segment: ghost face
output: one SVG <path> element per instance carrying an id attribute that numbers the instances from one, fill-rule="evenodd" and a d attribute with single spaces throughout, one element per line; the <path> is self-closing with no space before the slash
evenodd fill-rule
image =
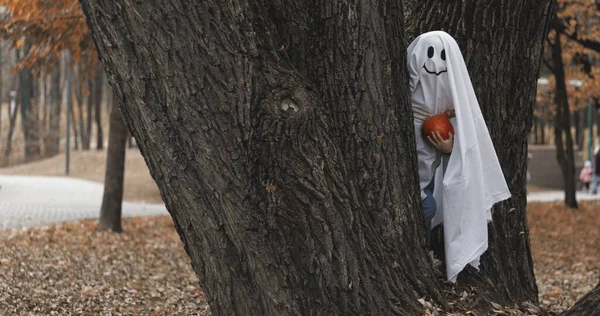
<path id="1" fill-rule="evenodd" d="M 415 120 L 419 122 L 434 114 L 440 114 L 446 111 L 454 108 L 451 92 L 451 82 L 453 67 L 453 62 L 457 56 L 451 55 L 458 50 L 451 44 L 453 40 L 448 34 L 438 31 L 423 34 L 413 41 L 408 49 L 408 65 L 410 77 L 411 101 Z"/>
<path id="2" fill-rule="evenodd" d="M 432 75 L 439 76 L 447 72 L 446 57 L 446 52 L 442 42 L 439 37 L 432 37 L 427 39 L 426 43 L 422 43 L 427 47 L 426 56 L 422 68 L 427 74 Z"/>

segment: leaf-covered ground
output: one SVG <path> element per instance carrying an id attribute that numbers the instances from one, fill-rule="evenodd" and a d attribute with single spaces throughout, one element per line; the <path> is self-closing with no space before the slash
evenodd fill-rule
<path id="1" fill-rule="evenodd" d="M 0 315 L 47 315 L 84 314 L 175 315 L 210 315 L 205 299 L 169 217 L 149 217 L 124 220 L 125 233 L 117 234 L 95 231 L 94 221 L 73 222 L 49 227 L 0 232 Z M 579 210 L 572 211 L 565 208 L 559 203 L 531 203 L 528 208 L 532 250 L 540 295 L 540 302 L 545 314 L 565 310 L 597 284 L 600 276 L 600 202 L 583 202 Z"/>
<path id="2" fill-rule="evenodd" d="M 561 203 L 529 203 L 528 208 L 528 223 L 530 227 L 532 252 L 539 293 L 539 301 L 542 308 L 550 311 L 559 312 L 569 308 L 579 299 L 597 285 L 600 280 L 600 202 L 594 201 L 592 202 L 580 202 L 578 210 L 571 210 L 565 207 Z"/>
<path id="3" fill-rule="evenodd" d="M 0 233 L 0 315 L 82 315 L 210 315 L 209 311 L 195 275 L 183 250 L 180 239 L 174 230 L 171 218 L 159 217 L 124 219 L 124 233 L 95 232 L 95 221 L 74 222 L 43 228 L 10 231 Z"/>

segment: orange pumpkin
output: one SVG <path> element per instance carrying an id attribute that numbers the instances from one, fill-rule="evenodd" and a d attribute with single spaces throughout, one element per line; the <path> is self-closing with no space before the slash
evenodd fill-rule
<path id="1" fill-rule="evenodd" d="M 452 125 L 449 120 L 449 113 L 443 113 L 443 114 L 431 116 L 424 121 L 422 125 L 422 133 L 424 138 L 427 139 L 427 135 L 433 137 L 433 132 L 438 131 L 443 140 L 449 139 L 449 135 L 451 132 L 454 136 L 454 129 Z"/>

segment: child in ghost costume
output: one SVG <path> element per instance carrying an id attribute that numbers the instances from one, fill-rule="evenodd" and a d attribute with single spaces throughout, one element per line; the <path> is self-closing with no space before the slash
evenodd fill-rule
<path id="1" fill-rule="evenodd" d="M 454 39 L 447 33 L 440 31 L 433 31 L 421 35 L 412 42 L 408 48 L 408 66 L 410 74 L 411 99 L 417 143 L 418 167 L 421 193 L 426 219 L 435 214 L 431 223 L 427 222 L 428 227 L 434 227 L 443 222 L 447 279 L 453 282 L 468 263 L 478 269 L 480 257 L 488 248 L 487 222 L 492 220 L 491 207 L 496 203 L 511 197 L 470 80 L 460 49 Z M 423 121 L 430 116 L 443 113 L 453 111 L 454 116 L 451 120 L 455 131 L 454 138 L 444 142 L 438 135 L 433 135 L 428 141 L 421 136 L 421 126 Z M 450 151 L 450 155 L 444 155 L 439 151 Z"/>

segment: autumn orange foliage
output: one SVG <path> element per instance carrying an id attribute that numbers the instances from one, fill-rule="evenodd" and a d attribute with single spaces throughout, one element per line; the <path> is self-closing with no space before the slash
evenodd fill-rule
<path id="1" fill-rule="evenodd" d="M 10 48 L 24 48 L 25 52 L 16 66 L 14 71 L 24 68 L 32 69 L 36 75 L 48 71 L 57 65 L 63 52 L 69 51 L 71 55 L 71 62 L 81 64 L 83 68 L 91 70 L 97 62 L 96 51 L 78 0 L 3 0 L 5 11 L 1 13 L 5 17 L 0 18 L 0 37 L 11 42 Z"/>
<path id="2" fill-rule="evenodd" d="M 587 97 L 594 99 L 600 99 L 600 80 L 594 80 L 600 77 L 600 68 L 595 61 L 600 60 L 600 55 L 597 51 L 585 47 L 575 40 L 563 35 L 561 40 L 567 87 L 567 91 L 571 111 L 579 110 L 585 108 L 591 100 Z M 559 7 L 557 17 L 565 27 L 564 32 L 579 40 L 588 40 L 600 43 L 600 10 L 596 3 L 591 1 L 559 0 Z M 555 80 L 553 76 L 548 76 L 549 81 L 547 86 L 538 86 L 535 115 L 541 118 L 544 114 L 556 112 L 554 103 Z M 554 42 L 556 31 L 551 31 L 548 36 L 549 41 Z M 551 48 L 546 46 L 546 58 Z"/>

